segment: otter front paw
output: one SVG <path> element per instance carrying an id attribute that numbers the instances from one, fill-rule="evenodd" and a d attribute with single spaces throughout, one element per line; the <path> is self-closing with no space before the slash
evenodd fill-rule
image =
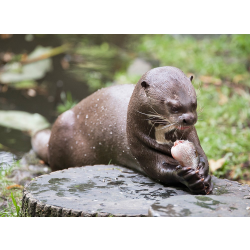
<path id="1" fill-rule="evenodd" d="M 204 169 L 201 165 L 199 169 L 193 169 L 189 167 L 176 166 L 176 175 L 179 181 L 188 187 L 191 192 L 196 193 L 205 194 L 209 194 L 212 190 L 213 187 L 211 183 L 211 177 L 212 176 L 208 175 L 204 178 Z"/>

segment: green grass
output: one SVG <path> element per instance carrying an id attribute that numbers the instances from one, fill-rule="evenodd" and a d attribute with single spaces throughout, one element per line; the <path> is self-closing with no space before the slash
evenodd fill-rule
<path id="1" fill-rule="evenodd" d="M 74 101 L 70 92 L 66 92 L 68 93 L 66 95 L 65 92 L 62 92 L 61 95 L 62 103 L 57 106 L 57 113 L 60 114 L 61 114 L 66 111 L 74 107 L 78 102 L 75 99 Z"/>
<path id="2" fill-rule="evenodd" d="M 202 105 L 203 109 L 201 116 L 202 120 L 197 123 L 196 128 L 203 148 L 206 153 L 208 158 L 217 160 L 223 157 L 226 158 L 226 162 L 221 169 L 217 170 L 214 174 L 219 177 L 225 176 L 230 170 L 234 170 L 234 174 L 230 177 L 233 179 L 243 178 L 243 173 L 250 170 L 242 169 L 242 163 L 247 162 L 250 158 L 250 146 L 249 142 L 250 138 L 250 130 L 249 126 L 250 120 L 250 109 L 246 108 L 250 106 L 250 95 L 245 92 L 245 94 L 236 93 L 233 89 L 226 86 L 217 87 L 209 85 L 211 86 L 201 87 L 198 99 L 198 105 Z M 225 100 L 225 103 L 221 102 L 221 100 Z"/>
<path id="3" fill-rule="evenodd" d="M 143 37 L 142 41 L 138 46 L 138 50 L 145 53 L 150 57 L 159 60 L 161 66 L 169 65 L 177 67 L 181 69 L 186 73 L 194 73 L 197 77 L 206 75 L 218 78 L 224 81 L 231 81 L 236 83 L 243 82 L 250 87 L 250 75 L 246 68 L 246 64 L 249 58 L 249 49 L 247 45 L 250 44 L 250 36 L 239 35 L 229 36 L 224 35 L 213 39 L 207 39 L 198 40 L 190 36 L 175 38 L 169 35 L 149 35 Z"/>
<path id="4" fill-rule="evenodd" d="M 0 211 L 0 217 L 18 217 L 20 212 L 21 203 L 22 195 L 22 190 L 18 189 L 7 189 L 8 186 L 15 184 L 8 177 L 12 170 L 19 167 L 19 162 L 17 161 L 8 168 L 5 170 L 1 170 L 0 173 L 0 199 L 4 199 L 3 198 L 7 200 L 7 207 L 1 210 Z"/>

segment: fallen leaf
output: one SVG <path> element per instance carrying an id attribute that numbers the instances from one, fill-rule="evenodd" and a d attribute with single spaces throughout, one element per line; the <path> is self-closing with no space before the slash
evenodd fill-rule
<path id="1" fill-rule="evenodd" d="M 244 75 L 236 75 L 235 77 L 234 75 L 233 82 L 237 84 L 238 83 L 243 80 L 244 80 Z"/>
<path id="2" fill-rule="evenodd" d="M 213 159 L 209 160 L 209 166 L 212 173 L 222 167 L 225 161 L 225 158 L 222 158 L 218 160 L 217 161 Z"/>
<path id="3" fill-rule="evenodd" d="M 13 36 L 11 35 L 13 34 L 0 34 L 0 38 L 3 39 L 7 39 Z"/>
<path id="4" fill-rule="evenodd" d="M 44 117 L 37 113 L 33 114 L 27 112 L 21 111 L 4 111 L 0 110 L 0 125 L 2 126 L 11 128 L 23 131 L 30 131 L 31 135 L 38 131 L 49 127 L 51 125 L 50 124 Z"/>
<path id="5" fill-rule="evenodd" d="M 219 95 L 219 104 L 222 105 L 226 104 L 228 101 L 228 97 L 225 95 L 221 93 Z"/>
<path id="6" fill-rule="evenodd" d="M 199 77 L 201 81 L 207 84 L 211 83 L 215 85 L 221 85 L 222 83 L 221 79 L 210 76 L 201 76 Z"/>
<path id="7" fill-rule="evenodd" d="M 0 74 L 0 80 L 1 82 L 6 84 L 16 82 L 20 82 L 30 80 L 35 80 L 40 79 L 45 76 L 45 74 L 51 70 L 52 68 L 52 59 L 50 58 L 46 58 L 46 59 L 23 65 L 20 62 L 8 63 L 2 68 L 2 72 Z M 51 47 L 44 47 L 38 46 L 27 58 L 30 60 L 35 59 L 51 51 Z"/>
<path id="8" fill-rule="evenodd" d="M 16 184 L 11 185 L 6 187 L 8 190 L 11 189 L 17 188 L 18 189 L 23 189 L 23 186 Z"/>

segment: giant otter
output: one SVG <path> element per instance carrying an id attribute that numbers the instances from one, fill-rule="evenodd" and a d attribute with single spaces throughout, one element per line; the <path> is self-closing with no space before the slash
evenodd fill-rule
<path id="1" fill-rule="evenodd" d="M 167 66 L 152 69 L 143 75 L 136 85 L 119 85 L 101 89 L 84 99 L 73 108 L 65 112 L 57 118 L 51 130 L 44 130 L 35 134 L 32 139 L 32 146 L 37 155 L 49 164 L 53 171 L 70 167 L 110 163 L 128 167 L 141 172 L 153 179 L 167 185 L 178 183 L 185 184 L 192 192 L 207 194 L 212 191 L 211 178 L 207 158 L 202 148 L 194 125 L 197 120 L 197 100 L 195 91 L 190 79 L 178 68 Z M 193 142 L 199 155 L 199 167 L 195 170 L 188 167 L 183 167 L 171 156 L 171 148 L 175 141 L 181 139 Z"/>

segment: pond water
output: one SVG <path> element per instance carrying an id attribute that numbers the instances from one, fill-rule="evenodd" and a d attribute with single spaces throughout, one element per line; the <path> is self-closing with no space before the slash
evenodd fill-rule
<path id="1" fill-rule="evenodd" d="M 57 116 L 56 110 L 56 106 L 61 102 L 60 98 L 60 94 L 62 91 L 67 92 L 71 92 L 73 99 L 78 101 L 84 98 L 90 94 L 88 87 L 86 84 L 75 79 L 73 75 L 68 73 L 62 68 L 61 63 L 62 58 L 66 55 L 63 54 L 52 57 L 53 65 L 53 70 L 46 74 L 44 78 L 38 80 L 38 88 L 33 96 L 30 96 L 27 89 L 19 90 L 21 89 L 7 88 L 2 84 L 0 84 L 0 110 L 15 110 L 24 111 L 32 113 L 38 113 L 44 116 L 52 124 Z M 29 54 L 31 52 L 39 45 L 46 47 L 47 46 L 56 47 L 61 45 L 61 42 L 56 35 L 49 35 L 40 37 L 36 37 L 33 41 L 27 42 L 25 39 L 25 35 L 15 35 L 9 39 L 0 39 L 0 53 L 3 52 L 10 51 L 16 54 L 20 54 L 25 52 Z M 31 147 L 30 138 L 26 133 L 0 126 L 0 149 L 2 157 L 4 151 L 8 151 L 20 156 L 24 153 L 29 151 Z M 38 90 L 41 85 L 45 86 L 45 91 Z M 8 158 L 8 154 L 6 154 L 6 159 Z"/>

